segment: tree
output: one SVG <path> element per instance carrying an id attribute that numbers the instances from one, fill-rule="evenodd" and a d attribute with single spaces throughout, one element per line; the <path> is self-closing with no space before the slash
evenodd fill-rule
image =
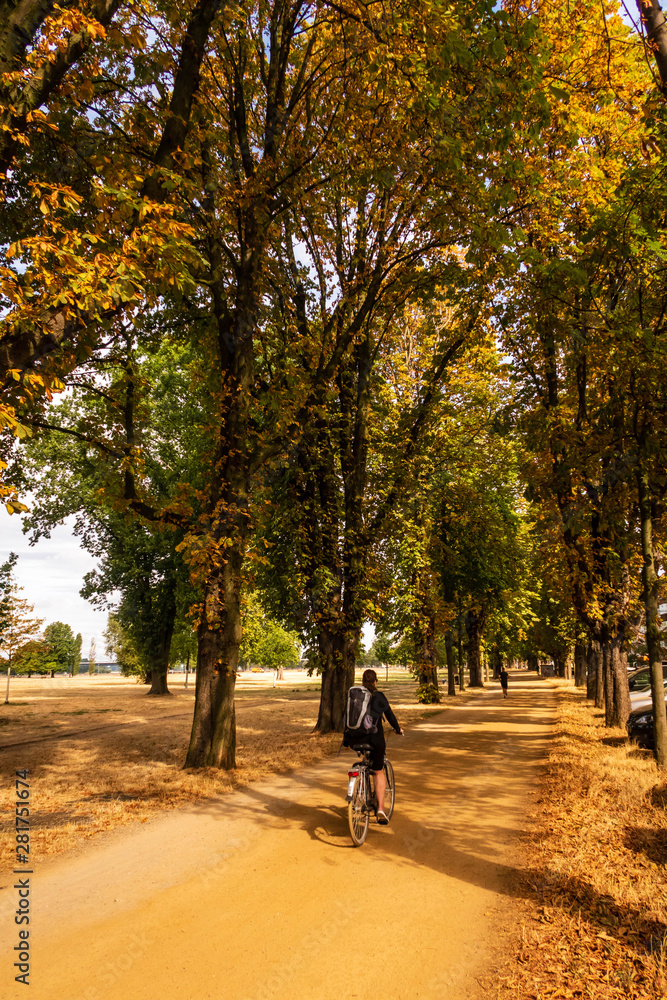
<path id="1" fill-rule="evenodd" d="M 658 0 L 636 0 L 636 4 L 640 18 L 640 30 L 646 41 L 647 53 L 654 58 L 658 69 L 660 81 L 659 86 L 663 93 L 667 95 L 667 26 Z"/>
<path id="2" fill-rule="evenodd" d="M 123 330 L 81 367 L 70 397 L 52 410 L 48 419 L 29 418 L 39 430 L 26 445 L 12 471 L 18 484 L 32 484 L 33 505 L 23 524 L 32 530 L 32 542 L 49 535 L 53 527 L 69 516 L 75 516 L 75 532 L 98 564 L 86 577 L 81 594 L 103 609 L 113 606 L 150 686 L 149 695 L 168 694 L 167 678 L 171 639 L 178 615 L 185 614 L 198 595 L 189 585 L 187 571 L 177 550 L 184 532 L 159 523 L 143 522 L 123 508 L 128 460 L 133 460 L 138 442 L 142 442 L 142 486 L 153 502 L 166 508 L 173 497 L 180 506 L 195 496 L 206 467 L 207 438 L 199 429 L 206 409 L 193 389 L 197 359 L 191 350 L 171 341 L 156 344 L 138 323 L 133 333 Z M 140 358 L 137 340 L 143 332 L 148 341 Z M 160 314 L 165 324 L 171 317 Z"/>
<path id="3" fill-rule="evenodd" d="M 197 632 L 190 618 L 181 619 L 177 623 L 172 640 L 171 649 L 172 662 L 181 663 L 185 666 L 186 675 L 184 688 L 188 689 L 189 674 L 197 660 Z"/>
<path id="4" fill-rule="evenodd" d="M 556 674 L 560 677 L 568 677 L 567 662 L 574 648 L 577 631 L 577 622 L 572 605 L 558 596 L 543 573 L 540 588 L 533 605 L 534 620 L 530 635 L 531 651 L 540 654 L 545 654 L 553 660 Z"/>
<path id="5" fill-rule="evenodd" d="M 635 189 L 629 201 L 624 200 L 646 149 L 645 123 L 620 96 L 620 91 L 642 93 L 647 83 L 641 43 L 635 43 L 627 28 L 604 12 L 581 8 L 571 22 L 572 34 L 566 39 L 558 35 L 557 23 L 546 10 L 541 24 L 552 40 L 548 79 L 559 79 L 558 91 L 549 96 L 554 110 L 549 127 L 521 150 L 526 165 L 540 185 L 540 196 L 516 215 L 515 243 L 505 276 L 498 281 L 498 315 L 507 351 L 515 358 L 521 431 L 531 458 L 524 473 L 543 529 L 561 549 L 572 604 L 582 630 L 599 649 L 603 663 L 599 693 L 604 702 L 607 725 L 624 726 L 629 708 L 625 654 L 627 642 L 638 622 L 636 574 L 637 538 L 629 486 L 633 479 L 628 445 L 623 370 L 618 368 L 617 347 L 641 335 L 637 324 L 627 324 L 626 291 L 632 289 L 633 254 L 607 253 L 605 247 L 625 237 L 624 228 L 629 227 L 629 244 L 636 244 L 636 221 L 645 208 Z M 584 93 L 576 82 L 583 72 L 588 82 Z M 597 40 L 606 34 L 610 46 L 603 51 Z M 572 36 L 579 38 L 574 60 Z"/>
<path id="6" fill-rule="evenodd" d="M 250 2 L 239 5 L 232 21 L 233 35 L 219 39 L 212 64 L 216 71 L 209 84 L 229 126 L 210 130 L 202 150 L 202 197 L 210 209 L 204 220 L 216 349 L 212 356 L 218 386 L 216 424 L 218 443 L 203 524 L 191 541 L 206 548 L 204 611 L 200 624 L 195 715 L 187 764 L 233 767 L 235 747 L 233 695 L 241 632 L 241 582 L 251 523 L 251 481 L 309 419 L 323 387 L 331 381 L 341 356 L 351 344 L 356 329 L 337 330 L 337 318 L 346 314 L 344 301 L 327 323 L 327 348 L 319 358 L 313 358 L 301 308 L 286 327 L 271 321 L 289 292 L 275 247 L 283 248 L 289 266 L 293 231 L 311 205 L 320 204 L 322 191 L 342 174 L 343 162 L 339 143 L 367 95 L 360 85 L 361 53 L 375 46 L 379 25 L 363 21 L 341 9 L 277 0 L 264 8 Z M 238 193 L 230 202 L 227 191 Z"/>
<path id="7" fill-rule="evenodd" d="M 265 11 L 250 3 L 237 6 L 231 25 L 235 37 L 226 36 L 215 50 L 210 90 L 223 114 L 225 129 L 208 128 L 201 150 L 203 183 L 196 195 L 196 217 L 203 225 L 201 246 L 208 262 L 207 288 L 212 318 L 211 364 L 217 383 L 217 450 L 203 518 L 183 546 L 207 572 L 201 574 L 205 612 L 200 623 L 197 701 L 187 764 L 233 767 L 235 746 L 233 696 L 240 632 L 240 608 L 243 573 L 253 514 L 252 481 L 290 442 L 306 434 L 344 358 L 344 368 L 366 349 L 360 341 L 380 287 L 419 267 L 433 245 L 427 242 L 394 269 L 353 267 L 348 292 L 338 301 L 325 282 L 315 300 L 325 305 L 325 323 L 316 322 L 320 354 L 314 355 L 308 318 L 315 310 L 299 288 L 299 269 L 290 258 L 291 233 L 305 246 L 309 221 L 319 219 L 311 242 L 316 252 L 323 230 L 336 231 L 335 206 L 326 204 L 325 191 L 337 195 L 352 164 L 355 182 L 345 209 L 363 216 L 361 173 L 369 164 L 373 206 L 367 218 L 381 228 L 384 200 L 376 181 L 384 175 L 388 188 L 419 171 L 422 158 L 404 158 L 406 130 L 418 144 L 435 89 L 453 89 L 461 98 L 434 127 L 432 147 L 440 158 L 439 191 L 456 189 L 463 176 L 482 196 L 488 187 L 480 147 L 470 150 L 468 172 L 461 172 L 461 145 L 474 133 L 467 113 L 473 105 L 485 127 L 514 114 L 520 82 L 512 67 L 512 98 L 505 100 L 500 84 L 485 101 L 480 91 L 470 106 L 466 98 L 475 85 L 461 65 L 455 54 L 472 45 L 482 77 L 506 72 L 502 58 L 489 67 L 488 45 L 479 46 L 479 18 L 483 19 L 493 37 L 513 30 L 514 22 L 483 5 L 468 16 L 468 7 L 458 13 L 456 26 L 443 10 L 425 12 L 430 29 L 437 19 L 437 38 L 425 56 L 435 79 L 426 78 L 425 95 L 399 67 L 410 64 L 416 38 L 432 38 L 428 31 L 414 31 L 412 8 L 404 20 L 300 3 L 274 2 Z M 324 677 L 321 729 L 341 726 L 344 687 L 358 635 L 358 590 L 350 588 L 354 628 L 345 630 L 344 662 Z M 438 201 L 443 215 L 430 231 L 437 246 L 467 204 L 467 188 L 456 208 L 447 197 Z M 398 201 L 386 231 L 403 228 L 406 240 L 417 234 L 420 226 L 397 221 Z M 355 256 L 346 231 L 342 248 L 348 257 Z M 431 204 L 425 191 L 417 193 L 425 213 Z M 384 234 L 376 229 L 375 245 L 381 257 Z M 365 72 L 372 51 L 379 71 Z M 272 322 L 287 311 L 289 322 Z M 442 60 L 443 45 L 451 55 L 451 61 Z M 500 40 L 493 52 L 507 52 Z M 414 200 L 406 186 L 406 205 Z M 357 321 L 346 322 L 352 308 Z"/>
<path id="8" fill-rule="evenodd" d="M 107 626 L 103 633 L 106 653 L 116 661 L 123 676 L 136 676 L 147 682 L 147 675 L 150 671 L 142 663 L 129 633 L 123 626 L 119 615 L 114 613 L 108 613 Z"/>
<path id="9" fill-rule="evenodd" d="M 44 640 L 48 649 L 48 655 L 52 677 L 55 670 L 71 672 L 75 653 L 75 638 L 71 627 L 61 622 L 55 622 L 48 625 L 44 630 Z"/>
<path id="10" fill-rule="evenodd" d="M 4 650 L 7 667 L 7 676 L 5 704 L 9 703 L 9 692 L 10 676 L 13 660 L 20 647 L 37 635 L 43 623 L 43 620 L 32 618 L 34 607 L 18 595 L 24 589 L 19 587 L 13 576 L 13 569 L 16 559 L 11 559 L 0 568 L 0 582 L 3 587 L 3 594 L 0 606 L 2 617 L 0 624 L 0 650 Z"/>
<path id="11" fill-rule="evenodd" d="M 47 102 L 62 83 L 68 71 L 86 54 L 97 38 L 105 36 L 105 28 L 109 25 L 121 4 L 120 0 L 100 0 L 69 5 L 70 9 L 65 11 L 49 0 L 30 0 L 20 4 L 15 0 L 7 0 L 0 11 L 0 118 L 3 138 L 0 142 L 0 176 L 4 179 L 16 155 L 30 145 L 31 133 L 38 133 L 47 126 L 47 116 L 38 110 Z"/>
<path id="12" fill-rule="evenodd" d="M 317 730 L 325 732 L 342 728 L 346 690 L 353 681 L 355 659 L 363 622 L 375 602 L 377 581 L 374 571 L 375 557 L 404 489 L 409 485 L 411 466 L 421 458 L 423 431 L 429 424 L 451 364 L 475 326 L 478 313 L 457 322 L 442 295 L 424 311 L 427 316 L 422 333 L 412 329 L 413 318 L 402 312 L 388 292 L 388 302 L 379 297 L 355 347 L 343 357 L 335 381 L 317 406 L 317 417 L 292 451 L 292 460 L 273 477 L 270 497 L 276 517 L 267 534 L 273 568 L 280 558 L 282 575 L 290 602 L 300 601 L 305 612 L 304 637 L 318 652 L 318 666 L 323 675 Z M 384 245 L 369 222 L 365 227 L 367 254 L 357 263 L 368 271 L 374 267 L 377 245 Z M 338 325 L 344 329 L 359 317 L 354 302 Z M 406 327 L 411 330 L 412 346 L 408 364 L 402 363 Z M 440 253 L 440 263 L 456 277 L 459 268 Z M 399 294 L 410 295 L 410 282 L 406 279 Z M 388 267 L 393 251 L 388 245 L 384 264 Z M 363 224 L 353 214 L 348 224 Z M 414 280 L 427 281 L 420 270 Z M 387 213 L 393 202 L 387 194 Z M 294 593 L 299 582 L 302 594 Z"/>
<path id="13" fill-rule="evenodd" d="M 27 674 L 28 678 L 34 674 L 44 675 L 49 674 L 53 675 L 53 670 L 49 645 L 41 638 L 29 640 L 21 645 L 14 655 L 12 668 L 16 674 Z"/>
<path id="14" fill-rule="evenodd" d="M 419 379 L 395 378 L 397 330 L 405 311 L 430 298 L 454 267 L 458 333 L 474 330 L 493 278 L 522 275 L 531 258 L 518 259 L 516 221 L 537 199 L 542 161 L 537 132 L 549 109 L 558 120 L 561 66 L 542 83 L 535 21 L 521 9 L 496 10 L 493 3 L 353 7 L 282 0 L 259 4 L 246 0 L 215 20 L 220 5 L 196 3 L 184 22 L 177 11 L 159 6 L 144 51 L 123 59 L 109 41 L 104 67 L 81 114 L 63 96 L 59 151 L 76 152 L 67 191 L 58 176 L 67 157 L 51 162 L 44 142 L 16 178 L 16 197 L 5 223 L 13 242 L 7 284 L 8 363 L 18 375 L 11 402 L 43 423 L 43 394 L 28 372 L 38 353 L 22 334 L 30 330 L 40 345 L 56 341 L 37 377 L 72 371 L 105 332 L 103 355 L 126 339 L 124 398 L 114 394 L 112 405 L 124 414 L 98 443 L 114 453 L 123 488 L 109 491 L 109 531 L 131 522 L 125 541 L 175 527 L 183 534 L 178 544 L 201 591 L 196 706 L 187 761 L 190 766 L 234 766 L 234 682 L 242 637 L 243 594 L 262 559 L 274 558 L 270 538 L 252 534 L 286 460 L 298 469 L 291 482 L 282 482 L 288 507 L 298 491 L 311 503 L 299 541 L 298 598 L 277 616 L 316 636 L 323 677 L 320 729 L 337 728 L 364 616 L 372 612 L 378 592 L 377 567 L 395 507 L 442 392 L 443 377 L 462 344 L 436 337 L 420 357 Z M 160 492 L 144 469 L 148 440 L 137 433 L 138 372 L 149 314 L 158 326 L 171 309 L 203 356 L 201 387 L 211 403 L 205 424 L 208 450 L 200 489 Z M 512 537 L 516 510 L 503 495 L 495 505 L 483 488 L 477 509 L 505 540 Z M 490 613 L 484 592 L 440 594 L 444 603 L 478 618 Z M 416 594 L 432 597 L 430 525 L 424 525 L 424 559 L 413 579 Z M 588 60 L 596 42 L 582 30 L 577 57 Z M 553 162 L 562 163 L 563 136 L 555 130 Z M 88 444 L 96 428 L 69 427 Z M 109 386 L 99 381 L 89 388 L 103 395 Z M 472 618 L 469 654 L 477 648 Z"/>
<path id="15" fill-rule="evenodd" d="M 500 641 L 499 625 L 503 618 L 509 628 L 519 630 L 522 624 L 517 615 L 526 581 L 523 567 L 529 545 L 518 479 L 516 440 L 502 426 L 502 413 L 511 396 L 506 367 L 491 338 L 480 337 L 471 349 L 453 363 L 439 406 L 433 414 L 425 447 L 409 479 L 386 545 L 393 580 L 394 622 L 412 635 L 420 688 L 430 700 L 438 699 L 437 670 L 439 644 L 443 645 L 448 675 L 448 694 L 455 695 L 454 631 L 467 626 L 467 651 L 471 685 L 481 684 L 481 644 L 488 623 L 493 622 L 492 647 Z"/>
<path id="16" fill-rule="evenodd" d="M 13 583 L 12 573 L 18 558 L 17 554 L 12 552 L 6 562 L 0 566 L 0 633 L 7 627 L 9 620 L 9 598 Z"/>
<path id="17" fill-rule="evenodd" d="M 300 658 L 300 644 L 298 635 L 287 631 L 281 625 L 274 624 L 274 627 L 266 631 L 256 650 L 256 661 L 261 664 L 277 671 L 277 676 L 279 680 L 283 679 L 283 667 L 297 665 Z"/>
<path id="18" fill-rule="evenodd" d="M 250 592 L 243 599 L 243 634 L 240 650 L 240 660 L 244 663 L 257 663 L 278 671 L 278 679 L 282 679 L 282 671 L 284 666 L 295 664 L 300 660 L 300 645 L 298 635 L 285 629 L 282 625 L 267 615 L 257 594 Z"/>
<path id="19" fill-rule="evenodd" d="M 96 668 L 96 640 L 94 636 L 90 641 L 88 661 L 88 671 L 89 675 L 94 675 Z"/>
<path id="20" fill-rule="evenodd" d="M 12 163 L 0 239 L 11 245 L 0 279 L 4 315 L 0 338 L 0 425 L 22 439 L 31 432 L 16 416 L 16 406 L 28 401 L 41 405 L 64 387 L 62 381 L 104 337 L 105 324 L 148 296 L 148 270 L 154 279 L 166 267 L 165 286 L 184 268 L 183 229 L 170 202 L 183 168 L 183 151 L 200 82 L 200 71 L 212 25 L 222 6 L 220 0 L 197 0 L 183 19 L 180 10 L 161 4 L 136 6 L 108 0 L 68 5 L 67 11 L 43 0 L 27 0 L 19 6 L 6 2 L 0 11 L 0 123 L 0 172 Z M 0 483 L 0 494 L 10 512 L 26 510 L 12 488 Z M 121 7 L 123 11 L 123 30 L 106 30 Z M 39 109 L 56 94 L 57 98 L 45 112 Z"/>
<path id="21" fill-rule="evenodd" d="M 80 670 L 82 643 L 82 635 L 77 632 L 74 643 L 71 662 L 71 672 L 72 676 L 78 675 Z"/>
<path id="22" fill-rule="evenodd" d="M 394 633 L 386 631 L 380 627 L 377 629 L 375 638 L 369 654 L 369 662 L 373 664 L 389 664 L 397 662 L 396 647 Z"/>

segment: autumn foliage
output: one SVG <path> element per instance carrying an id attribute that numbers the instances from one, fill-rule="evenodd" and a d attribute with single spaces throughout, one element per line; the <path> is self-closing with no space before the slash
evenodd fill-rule
<path id="1" fill-rule="evenodd" d="M 644 621 L 653 673 L 659 762 L 667 762 L 658 626 L 664 491 L 664 201 L 660 179 L 666 126 L 657 25 L 649 45 L 607 2 L 593 9 L 568 3 L 330 3 L 320 0 L 99 2 L 34 3 L 0 8 L 0 189 L 3 200 L 0 355 L 3 494 L 8 513 L 22 513 L 30 490 L 37 497 L 30 522 L 38 535 L 72 514 L 87 545 L 103 562 L 85 586 L 95 600 L 119 588 L 135 648 L 145 647 L 156 694 L 165 694 L 171 637 L 192 626 L 197 632 L 197 697 L 187 764 L 234 768 L 236 745 L 234 689 L 249 593 L 304 644 L 310 666 L 323 676 L 318 732 L 337 731 L 366 620 L 390 631 L 411 655 L 423 696 L 439 700 L 437 665 L 446 659 L 450 696 L 465 679 L 482 686 L 485 663 L 551 658 L 564 675 L 574 655 L 609 726 L 624 725 L 628 712 L 626 653 Z M 58 483 L 58 501 L 49 505 L 46 468 Z"/>

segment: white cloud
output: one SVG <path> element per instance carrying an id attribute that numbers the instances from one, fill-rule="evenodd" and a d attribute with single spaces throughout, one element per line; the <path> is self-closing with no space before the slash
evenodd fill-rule
<path id="1" fill-rule="evenodd" d="M 23 589 L 22 596 L 33 606 L 36 617 L 43 618 L 45 625 L 57 620 L 69 624 L 75 634 L 80 632 L 83 638 L 82 655 L 87 658 L 91 639 L 95 636 L 98 660 L 105 657 L 102 631 L 106 626 L 107 612 L 97 610 L 79 595 L 85 573 L 95 568 L 95 560 L 84 550 L 72 532 L 73 519 L 54 529 L 50 539 L 42 539 L 31 547 L 27 535 L 22 534 L 22 521 L 19 515 L 7 515 L 3 508 L 0 512 L 0 563 L 5 562 L 12 550 L 19 556 L 15 571 L 17 582 Z"/>

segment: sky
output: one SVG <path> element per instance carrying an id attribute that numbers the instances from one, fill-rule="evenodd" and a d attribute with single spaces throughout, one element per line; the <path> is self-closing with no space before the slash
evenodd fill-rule
<path id="1" fill-rule="evenodd" d="M 73 518 L 54 529 L 50 539 L 42 539 L 33 546 L 29 545 L 28 536 L 22 534 L 22 520 L 19 514 L 10 515 L 0 506 L 0 563 L 4 563 L 12 551 L 19 555 L 15 570 L 15 578 L 24 591 L 19 595 L 34 606 L 35 617 L 44 619 L 45 626 L 54 621 L 60 621 L 70 625 L 74 633 L 82 634 L 82 656 L 87 658 L 91 639 L 95 637 L 98 662 L 106 658 L 102 632 L 106 628 L 107 612 L 97 610 L 79 595 L 85 573 L 95 567 L 95 560 L 82 549 L 78 540 L 72 533 Z"/>
<path id="2" fill-rule="evenodd" d="M 88 657 L 91 638 L 95 637 L 98 662 L 106 658 L 104 639 L 102 634 L 107 622 L 107 612 L 97 610 L 79 595 L 85 573 L 94 568 L 95 560 L 84 550 L 72 532 L 73 518 L 53 530 L 50 539 L 41 539 L 33 546 L 29 545 L 28 536 L 22 534 L 20 516 L 7 514 L 0 506 L 0 563 L 4 563 L 12 551 L 19 555 L 14 574 L 19 585 L 24 588 L 20 596 L 34 606 L 35 617 L 44 618 L 44 626 L 56 620 L 69 624 L 74 633 L 82 633 L 82 657 Z M 364 645 L 368 650 L 374 639 L 374 627 L 367 623 L 363 630 Z"/>

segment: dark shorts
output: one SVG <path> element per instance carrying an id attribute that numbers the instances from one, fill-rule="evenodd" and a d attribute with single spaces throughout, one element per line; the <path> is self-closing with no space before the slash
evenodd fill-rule
<path id="1" fill-rule="evenodd" d="M 380 771 L 383 769 L 386 746 L 384 735 L 379 733 L 369 734 L 362 737 L 356 733 L 351 733 L 347 732 L 344 738 L 345 746 L 353 747 L 357 744 L 363 743 L 368 744 L 372 747 L 371 756 L 371 767 L 373 771 Z"/>

